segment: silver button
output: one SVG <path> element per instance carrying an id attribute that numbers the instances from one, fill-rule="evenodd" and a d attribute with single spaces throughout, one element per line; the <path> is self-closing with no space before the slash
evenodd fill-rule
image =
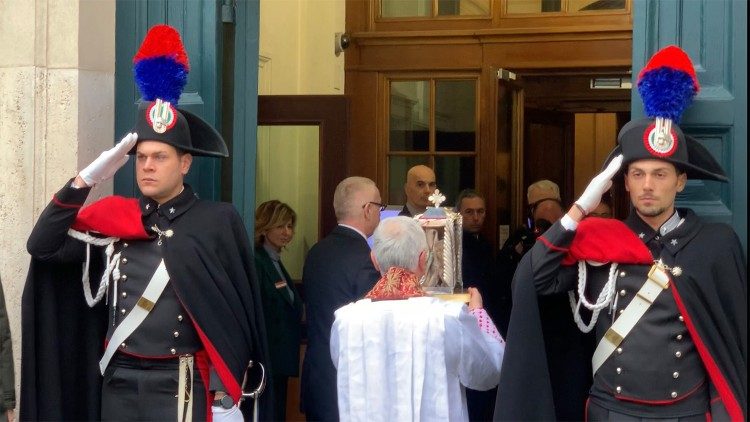
<path id="1" fill-rule="evenodd" d="M 617 386 L 616 389 L 616 393 L 619 393 L 617 394 L 621 393 L 622 389 L 620 386 Z"/>
<path id="2" fill-rule="evenodd" d="M 684 318 L 681 314 L 678 318 L 678 319 L 680 322 L 684 322 Z"/>
<path id="3" fill-rule="evenodd" d="M 177 318 L 177 320 L 181 322 L 183 320 L 183 316 L 182 315 L 178 315 Z"/>
<path id="4" fill-rule="evenodd" d="M 683 339 L 683 335 L 682 334 L 678 334 L 676 337 L 676 340 L 681 340 Z"/>
<path id="5" fill-rule="evenodd" d="M 669 395 L 673 398 L 675 398 L 679 395 L 678 394 L 677 392 L 673 392 Z"/>
<path id="6" fill-rule="evenodd" d="M 125 292 L 123 291 L 121 295 L 123 298 L 127 298 L 127 292 Z"/>
<path id="7" fill-rule="evenodd" d="M 126 343 L 124 342 L 122 343 L 121 343 L 120 347 L 122 348 L 126 348 Z"/>
<path id="8" fill-rule="evenodd" d="M 173 335 L 175 338 L 179 337 L 179 332 L 177 331 L 176 330 L 173 334 Z"/>
<path id="9" fill-rule="evenodd" d="M 622 354 L 623 350 L 621 347 L 618 347 L 616 350 L 616 351 L 618 354 Z"/>
<path id="10" fill-rule="evenodd" d="M 171 347 L 170 352 L 173 356 L 174 355 L 176 354 L 176 349 L 172 348 Z"/>
<path id="11" fill-rule="evenodd" d="M 679 377 L 679 372 L 675 371 L 673 374 L 673 378 L 676 379 Z"/>
<path id="12" fill-rule="evenodd" d="M 621 271 L 619 274 L 620 277 L 624 277 L 626 276 L 626 272 L 625 271 Z"/>
<path id="13" fill-rule="evenodd" d="M 125 274 L 122 274 L 120 278 L 121 281 L 126 281 L 128 278 L 129 277 Z"/>
<path id="14" fill-rule="evenodd" d="M 123 308 L 121 310 L 121 314 L 124 315 L 125 315 L 127 311 L 125 310 L 127 309 Z"/>
<path id="15" fill-rule="evenodd" d="M 660 239 L 660 236 L 656 235 L 658 236 L 655 236 L 655 239 L 658 240 Z"/>
<path id="16" fill-rule="evenodd" d="M 618 367 L 617 369 L 616 367 L 616 371 L 618 375 L 622 373 L 622 368 Z"/>
<path id="17" fill-rule="evenodd" d="M 121 263 L 123 264 L 127 264 L 128 260 L 128 259 L 124 257 L 123 259 L 122 257 Z"/>
<path id="18" fill-rule="evenodd" d="M 624 296 L 622 297 L 626 296 L 627 293 L 626 290 L 622 289 L 624 290 L 622 290 L 619 292 L 620 296 Z"/>
<path id="19" fill-rule="evenodd" d="M 127 248 L 129 245 L 128 243 L 123 243 L 123 247 Z"/>
<path id="20" fill-rule="evenodd" d="M 681 351 L 676 351 L 675 354 L 676 357 L 679 358 L 683 355 L 682 354 Z"/>
<path id="21" fill-rule="evenodd" d="M 619 311 L 618 309 L 618 315 L 619 315 L 623 313 L 624 309 L 620 309 Z"/>

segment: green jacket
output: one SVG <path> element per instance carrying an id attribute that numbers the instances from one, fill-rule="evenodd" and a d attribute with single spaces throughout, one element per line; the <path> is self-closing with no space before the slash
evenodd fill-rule
<path id="1" fill-rule="evenodd" d="M 301 333 L 302 301 L 292 279 L 280 261 L 279 262 L 282 271 L 294 296 L 292 300 L 268 253 L 263 246 L 255 246 L 255 262 L 263 305 L 266 329 L 271 365 L 271 375 L 275 377 L 297 377 L 299 373 L 299 357 Z"/>
<path id="2" fill-rule="evenodd" d="M 15 389 L 14 364 L 11 343 L 11 336 L 7 311 L 1 282 L 0 283 L 0 418 L 8 410 L 15 408 L 16 404 Z"/>

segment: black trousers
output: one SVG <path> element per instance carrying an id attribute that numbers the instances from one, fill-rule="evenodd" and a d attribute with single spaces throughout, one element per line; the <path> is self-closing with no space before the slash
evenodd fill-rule
<path id="1" fill-rule="evenodd" d="M 273 420 L 278 421 L 285 421 L 286 419 L 287 390 L 288 382 L 288 377 L 284 376 L 273 376 L 274 414 Z"/>
<path id="2" fill-rule="evenodd" d="M 177 410 L 178 378 L 179 364 L 178 359 L 138 359 L 118 354 L 112 360 L 105 372 L 102 387 L 102 404 L 101 415 L 103 421 L 177 421 Z M 193 421 L 205 421 L 207 416 L 206 390 L 195 364 L 193 375 Z"/>

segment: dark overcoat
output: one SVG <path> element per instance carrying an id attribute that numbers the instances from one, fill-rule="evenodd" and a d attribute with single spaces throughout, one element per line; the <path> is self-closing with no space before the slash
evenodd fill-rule
<path id="1" fill-rule="evenodd" d="M 723 224 L 705 223 L 690 210 L 681 208 L 678 213 L 686 219 L 681 226 L 662 238 L 663 250 L 660 256 L 668 266 L 681 268 L 681 275 L 673 277 L 668 294 L 672 295 L 706 370 L 711 396 L 711 412 L 714 419 L 744 420 L 747 416 L 747 289 L 746 263 L 739 240 L 731 228 Z M 566 232 L 558 222 L 538 240 L 530 252 L 524 256 L 515 275 L 513 289 L 513 307 L 495 410 L 495 420 L 559 420 L 561 397 L 574 390 L 580 392 L 584 385 L 580 379 L 590 376 L 590 355 L 582 355 L 579 363 L 571 360 L 567 363 L 581 369 L 578 376 L 559 377 L 560 371 L 570 369 L 552 366 L 546 349 L 534 280 L 536 276 L 558 272 L 557 278 L 575 277 L 575 268 L 559 266 L 574 236 L 574 232 Z M 642 239 L 648 237 L 649 227 L 632 212 L 625 224 Z M 566 411 L 581 411 L 585 404 L 579 400 L 563 403 Z M 644 273 L 623 265 L 628 274 Z M 560 318 L 571 318 L 569 311 Z"/>
<path id="2" fill-rule="evenodd" d="M 299 375 L 299 356 L 301 333 L 302 301 L 291 277 L 281 262 L 279 264 L 287 284 L 294 295 L 291 299 L 285 286 L 276 283 L 283 282 L 266 250 L 261 246 L 256 246 L 255 251 L 255 262 L 261 296 L 263 301 L 266 330 L 272 368 L 272 376 L 285 377 L 295 377 Z"/>
<path id="3" fill-rule="evenodd" d="M 22 300 L 22 339 L 21 420 L 96 420 L 100 418 L 101 383 L 98 362 L 103 352 L 107 318 L 104 300 L 91 309 L 84 302 L 81 280 L 86 247 L 85 243 L 66 235 L 91 189 L 72 189 L 69 182 L 53 198 L 38 220 L 26 245 L 32 258 Z M 174 291 L 191 318 L 212 364 L 229 394 L 238 399 L 245 370 L 250 360 L 267 363 L 267 350 L 260 293 L 256 278 L 252 251 L 244 224 L 232 205 L 201 200 L 196 197 L 187 210 L 175 215 L 171 222 L 172 236 L 165 240 L 163 248 L 164 259 Z M 92 246 L 90 268 L 92 284 L 101 278 L 104 248 Z M 272 399 L 270 394 L 264 394 L 261 403 L 262 415 Z M 193 192 L 186 184 L 185 191 Z"/>

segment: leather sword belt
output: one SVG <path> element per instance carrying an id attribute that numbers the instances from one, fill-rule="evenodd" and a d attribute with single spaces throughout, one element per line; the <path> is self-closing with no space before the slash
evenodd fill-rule
<path id="1" fill-rule="evenodd" d="M 636 295 L 607 331 L 599 342 L 592 358 L 592 364 L 593 374 L 595 375 L 597 371 L 618 347 L 654 302 L 661 292 L 665 290 L 669 287 L 670 279 L 664 266 L 658 263 L 654 263 L 649 271 L 647 278 L 645 282 Z"/>

